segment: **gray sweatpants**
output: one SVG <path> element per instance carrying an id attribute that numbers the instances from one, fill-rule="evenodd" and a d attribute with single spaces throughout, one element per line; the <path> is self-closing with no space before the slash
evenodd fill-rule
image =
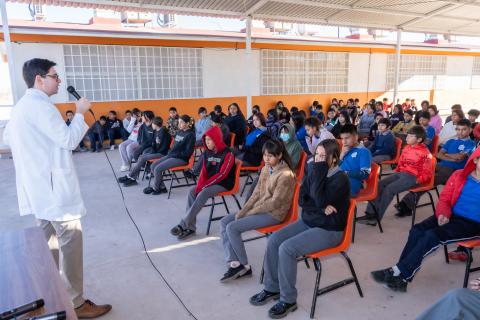
<path id="1" fill-rule="evenodd" d="M 280 301 L 288 303 L 295 303 L 297 298 L 296 282 L 297 268 L 297 258 L 307 254 L 330 248 L 339 244 L 342 240 L 343 236 L 343 232 L 337 231 L 330 231 L 320 228 L 312 228 L 305 224 L 300 218 L 298 221 L 283 228 L 271 235 L 268 240 L 264 266 L 265 275 L 264 280 L 265 290 L 272 292 L 280 292 Z"/>
<path id="2" fill-rule="evenodd" d="M 196 230 L 196 218 L 198 214 L 202 209 L 205 204 L 209 198 L 213 197 L 219 193 L 227 191 L 223 186 L 217 185 L 212 185 L 212 186 L 205 188 L 196 195 L 195 190 L 196 187 L 192 187 L 189 192 L 188 197 L 188 201 L 186 210 L 187 214 L 180 222 L 180 226 L 184 229 Z"/>
<path id="3" fill-rule="evenodd" d="M 464 288 L 457 288 L 449 291 L 437 302 L 426 310 L 419 316 L 415 319 L 420 320 L 431 320 L 429 319 L 442 320 L 458 319 L 467 320 L 473 320 L 480 319 L 480 308 L 478 307 L 480 304 L 480 292 Z"/>
<path id="4" fill-rule="evenodd" d="M 380 220 L 382 219 L 389 205 L 393 199 L 395 195 L 399 193 L 407 190 L 413 187 L 417 184 L 415 176 L 404 172 L 397 172 L 379 181 L 378 188 L 378 194 L 376 199 L 369 202 L 366 211 L 371 214 L 375 213 L 374 212 L 373 205 L 376 209 Z"/>
<path id="5" fill-rule="evenodd" d="M 135 150 L 140 147 L 138 143 L 138 142 L 131 140 L 127 140 L 122 142 L 119 146 L 119 150 L 121 158 L 122 164 L 123 166 L 127 166 L 131 164 L 130 163 L 134 155 Z"/>
<path id="6" fill-rule="evenodd" d="M 244 244 L 241 235 L 244 232 L 254 230 L 261 227 L 265 227 L 282 223 L 268 213 L 260 213 L 240 218 L 241 219 L 235 219 L 235 212 L 224 217 L 221 221 L 221 235 L 226 258 L 227 262 L 238 261 L 243 265 L 248 265 L 248 260 Z"/>
<path id="7" fill-rule="evenodd" d="M 450 176 L 452 175 L 455 170 L 454 168 L 438 165 L 435 170 L 434 182 L 434 186 L 443 185 L 445 185 Z M 401 201 L 405 203 L 407 205 L 408 209 L 409 207 L 412 211 L 415 204 L 415 198 L 413 193 L 407 193 L 409 194 L 405 195 Z M 425 193 L 423 192 L 417 194 L 418 200 Z"/>
<path id="8" fill-rule="evenodd" d="M 384 161 L 391 160 L 391 156 L 389 155 L 377 155 L 372 157 L 372 162 L 374 162 L 378 164 L 379 164 Z"/>
<path id="9" fill-rule="evenodd" d="M 163 188 L 166 188 L 163 182 L 163 173 L 167 170 L 179 166 L 184 165 L 188 163 L 181 159 L 165 157 L 155 162 L 151 166 L 151 171 L 154 175 L 154 180 L 153 187 L 155 190 L 159 190 Z"/>
<path id="10" fill-rule="evenodd" d="M 164 157 L 165 155 L 158 153 L 154 153 L 152 154 L 146 154 L 140 155 L 140 156 L 137 161 L 130 170 L 129 177 L 136 179 L 138 178 L 140 172 L 145 166 L 148 160 Z"/>

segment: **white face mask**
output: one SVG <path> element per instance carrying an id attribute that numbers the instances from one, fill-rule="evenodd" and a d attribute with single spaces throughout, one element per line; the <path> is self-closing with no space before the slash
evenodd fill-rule
<path id="1" fill-rule="evenodd" d="M 286 142 L 288 141 L 290 137 L 288 133 L 281 133 L 279 136 L 282 141 Z"/>

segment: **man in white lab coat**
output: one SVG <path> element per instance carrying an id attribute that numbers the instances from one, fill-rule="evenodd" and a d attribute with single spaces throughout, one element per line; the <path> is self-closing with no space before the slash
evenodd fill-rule
<path id="1" fill-rule="evenodd" d="M 13 108 L 12 115 L 4 133 L 4 140 L 11 148 L 16 174 L 16 183 L 20 215 L 33 214 L 44 231 L 64 283 L 71 298 L 78 318 L 95 318 L 110 311 L 111 305 L 97 305 L 83 298 L 83 249 L 81 218 L 86 212 L 80 191 L 79 183 L 72 158 L 72 151 L 76 148 L 88 129 L 84 119 L 84 113 L 90 109 L 90 102 L 83 98 L 76 102 L 76 113 L 68 127 L 49 97 L 57 93 L 60 82 L 54 62 L 44 59 L 32 59 L 23 64 L 23 76 L 28 88 L 24 95 Z M 52 247 L 57 242 L 58 246 Z"/>

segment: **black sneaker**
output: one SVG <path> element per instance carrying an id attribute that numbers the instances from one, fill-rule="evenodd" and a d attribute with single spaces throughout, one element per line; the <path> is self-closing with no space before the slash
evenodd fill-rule
<path id="1" fill-rule="evenodd" d="M 178 225 L 174 227 L 170 230 L 170 232 L 173 236 L 177 236 L 183 232 L 185 230 L 181 227 L 183 226 Z"/>
<path id="2" fill-rule="evenodd" d="M 395 216 L 400 218 L 404 217 L 411 216 L 413 215 L 413 211 L 409 208 L 408 207 L 404 202 L 400 202 L 398 206 L 397 207 L 398 212 L 395 215 Z"/>
<path id="3" fill-rule="evenodd" d="M 251 269 L 247 269 L 244 265 L 239 265 L 239 266 L 235 268 L 229 267 L 228 271 L 226 272 L 220 280 L 220 282 L 225 283 L 236 279 L 240 277 L 249 271 Z"/>
<path id="4" fill-rule="evenodd" d="M 274 319 L 278 319 L 283 318 L 287 316 L 289 312 L 294 312 L 297 308 L 297 304 L 295 303 L 291 304 L 280 301 L 280 302 L 276 303 L 268 312 L 269 317 Z"/>
<path id="5" fill-rule="evenodd" d="M 252 269 L 250 266 L 247 270 L 249 270 L 242 275 L 237 278 L 242 278 L 252 276 L 253 272 L 252 273 Z"/>
<path id="6" fill-rule="evenodd" d="M 371 226 L 375 226 L 377 225 L 377 221 L 374 215 L 373 217 L 369 217 L 369 219 L 365 218 L 360 220 L 358 218 L 357 221 L 358 223 Z"/>
<path id="7" fill-rule="evenodd" d="M 127 178 L 129 179 L 123 183 L 124 187 L 133 186 L 133 185 L 137 185 L 138 183 L 135 179 L 131 178 Z"/>
<path id="8" fill-rule="evenodd" d="M 129 178 L 126 174 L 125 176 L 118 178 L 118 180 L 116 180 L 120 183 L 123 183 L 129 180 Z"/>
<path id="9" fill-rule="evenodd" d="M 385 269 L 374 271 L 372 271 L 371 274 L 373 278 L 376 282 L 381 283 L 383 284 L 388 282 L 394 275 L 394 272 L 392 268 L 387 268 L 389 269 Z"/>
<path id="10" fill-rule="evenodd" d="M 262 290 L 261 292 L 256 294 L 249 299 L 250 304 L 257 306 L 265 305 L 268 301 L 273 300 L 278 300 L 280 297 L 280 293 L 270 292 L 266 290 Z"/>
<path id="11" fill-rule="evenodd" d="M 407 287 L 408 283 L 403 279 L 399 276 L 394 276 L 390 278 L 388 282 L 384 284 L 385 287 L 390 289 L 394 291 L 405 292 L 407 291 Z"/>
<path id="12" fill-rule="evenodd" d="M 195 230 L 188 229 L 184 229 L 181 233 L 177 235 L 177 239 L 179 240 L 183 240 L 189 237 L 194 235 L 196 233 Z"/>
<path id="13" fill-rule="evenodd" d="M 155 189 L 151 187 L 147 187 L 143 189 L 143 193 L 146 194 L 151 194 L 156 191 L 155 190 Z"/>
<path id="14" fill-rule="evenodd" d="M 158 190 L 155 190 L 154 188 L 154 191 L 150 194 L 154 195 L 157 195 L 165 193 L 168 193 L 168 189 L 166 187 L 162 187 Z"/>

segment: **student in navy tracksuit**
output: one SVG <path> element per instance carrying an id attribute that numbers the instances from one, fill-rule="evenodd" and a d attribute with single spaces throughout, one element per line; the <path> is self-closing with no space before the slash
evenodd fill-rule
<path id="1" fill-rule="evenodd" d="M 134 152 L 132 161 L 137 161 L 138 157 L 147 149 L 151 147 L 154 137 L 154 130 L 152 126 L 152 122 L 155 116 L 152 111 L 144 111 L 143 116 L 144 120 L 142 125 L 140 126 L 137 139 L 139 146 Z"/>
<path id="2" fill-rule="evenodd" d="M 111 150 L 114 150 L 115 146 L 115 139 L 120 138 L 124 141 L 128 138 L 125 132 L 127 132 L 126 131 L 123 126 L 123 122 L 121 120 L 117 119 L 117 115 L 116 111 L 111 111 L 109 112 L 106 124 L 106 128 Z"/>
<path id="3" fill-rule="evenodd" d="M 90 142 L 90 147 L 91 152 L 99 151 L 102 150 L 103 146 L 104 136 L 105 138 L 106 122 L 107 120 L 105 116 L 101 116 L 90 128 L 87 132 L 87 136 Z"/>
<path id="4" fill-rule="evenodd" d="M 372 155 L 372 161 L 379 164 L 383 161 L 390 160 L 395 157 L 396 149 L 395 137 L 390 128 L 390 120 L 387 118 L 382 118 L 379 122 L 377 131 L 373 143 L 369 145 L 368 149 L 369 149 Z"/>
<path id="5" fill-rule="evenodd" d="M 189 115 L 182 115 L 179 119 L 178 123 L 179 129 L 175 137 L 173 146 L 166 156 L 157 161 L 151 165 L 151 171 L 154 176 L 154 182 L 152 187 L 147 187 L 142 191 L 146 194 L 151 194 L 156 195 L 168 192 L 166 187 L 163 182 L 163 172 L 171 168 L 187 164 L 194 151 L 195 141 L 195 132 L 193 120 Z"/>

